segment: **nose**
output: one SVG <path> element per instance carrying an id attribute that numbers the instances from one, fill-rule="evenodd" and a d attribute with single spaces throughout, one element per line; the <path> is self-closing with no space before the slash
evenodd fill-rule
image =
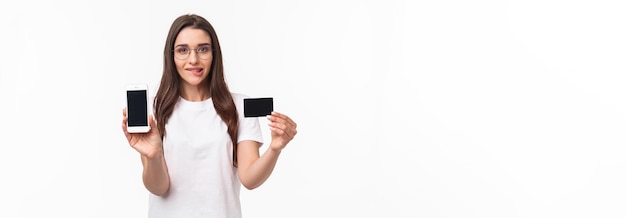
<path id="1" fill-rule="evenodd" d="M 191 64 L 195 64 L 196 63 L 198 59 L 198 55 L 196 50 L 191 50 L 191 51 L 189 55 L 189 61 Z"/>

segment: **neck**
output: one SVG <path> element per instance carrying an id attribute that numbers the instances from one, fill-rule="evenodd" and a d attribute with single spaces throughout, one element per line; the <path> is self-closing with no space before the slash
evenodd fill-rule
<path id="1" fill-rule="evenodd" d="M 203 101 L 210 98 L 212 96 L 210 96 L 208 88 L 200 86 L 186 86 L 184 84 L 181 90 L 181 97 L 188 101 L 196 102 Z"/>

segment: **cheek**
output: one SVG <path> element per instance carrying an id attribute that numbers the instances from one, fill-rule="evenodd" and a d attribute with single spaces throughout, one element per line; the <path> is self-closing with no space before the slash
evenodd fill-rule
<path id="1" fill-rule="evenodd" d="M 177 70 L 180 72 L 184 67 L 185 63 L 184 61 L 175 60 L 174 62 Z"/>
<path id="2" fill-rule="evenodd" d="M 207 66 L 207 70 L 210 70 L 211 68 L 212 61 L 212 57 L 206 60 L 204 60 L 204 65 Z"/>

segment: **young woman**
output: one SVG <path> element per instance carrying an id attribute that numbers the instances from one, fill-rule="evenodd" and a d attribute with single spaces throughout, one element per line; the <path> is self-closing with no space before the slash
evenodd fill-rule
<path id="1" fill-rule="evenodd" d="M 128 133 L 126 124 L 127 116 L 124 108 L 122 129 L 131 147 L 140 153 L 143 166 L 143 182 L 149 193 L 149 217 L 241 217 L 241 212 L 239 195 L 241 184 L 248 189 L 253 189 L 263 184 L 271 174 L 281 152 L 297 133 L 295 122 L 286 115 L 275 112 L 268 116 L 271 141 L 267 150 L 261 155 L 259 149 L 263 141 L 258 118 L 244 118 L 243 113 L 243 94 L 231 93 L 224 79 L 222 57 L 219 43 L 215 30 L 207 20 L 198 15 L 183 15 L 173 21 L 167 38 L 164 51 L 164 67 L 160 84 L 153 103 L 154 116 L 150 116 L 151 130 L 147 133 Z"/>

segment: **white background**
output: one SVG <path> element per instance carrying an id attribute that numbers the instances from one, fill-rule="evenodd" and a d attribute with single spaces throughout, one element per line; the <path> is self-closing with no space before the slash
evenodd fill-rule
<path id="1" fill-rule="evenodd" d="M 595 0 L 439 1 L 119 1 L 3 1 L 0 5 L 0 217 L 146 217 L 147 193 L 141 182 L 141 166 L 138 153 L 129 147 L 121 131 L 124 84 L 146 81 L 155 93 L 162 71 L 163 46 L 170 24 L 180 14 L 195 13 L 206 17 L 216 28 L 223 51 L 228 83 L 233 91 L 255 96 L 274 96 L 276 110 L 288 114 L 298 123 L 299 134 L 283 152 L 272 176 L 260 189 L 241 191 L 244 217 L 545 217 L 625 217 L 626 191 L 626 97 L 626 39 L 626 5 L 622 1 Z"/>

